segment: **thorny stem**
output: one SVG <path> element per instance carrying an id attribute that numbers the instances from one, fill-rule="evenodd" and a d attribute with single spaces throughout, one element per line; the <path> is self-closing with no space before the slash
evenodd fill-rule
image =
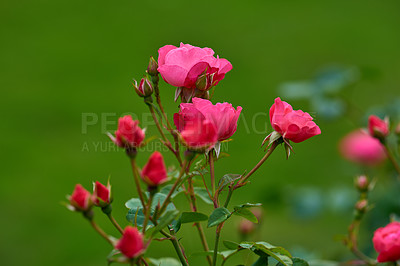
<path id="1" fill-rule="evenodd" d="M 216 266 L 217 261 L 218 249 L 219 241 L 221 230 L 223 226 L 224 223 L 222 223 L 218 225 L 216 230 L 216 234 L 214 250 L 213 257 L 213 264 L 211 265 Z"/>
<path id="2" fill-rule="evenodd" d="M 151 206 L 153 198 L 153 193 L 150 193 L 150 197 L 149 197 L 146 209 L 146 213 L 145 218 L 143 223 L 143 227 L 142 230 L 143 234 L 145 233 L 148 221 L 150 216 L 151 210 Z"/>
<path id="3" fill-rule="evenodd" d="M 123 229 L 121 227 L 112 215 L 110 212 L 109 214 L 107 214 L 108 217 L 111 222 L 122 235 L 123 233 Z"/>
<path id="4" fill-rule="evenodd" d="M 191 163 L 185 160 L 182 167 L 178 177 L 165 199 L 160 209 L 159 214 L 160 215 L 162 214 L 169 203 L 172 195 L 175 191 L 179 183 L 180 183 L 181 179 L 184 174 L 186 170 L 186 168 L 188 168 L 190 164 Z"/>
<path id="5" fill-rule="evenodd" d="M 357 242 L 358 234 L 362 218 L 364 217 L 365 211 L 366 210 L 357 210 L 356 208 L 356 213 L 351 224 L 350 225 L 348 229 L 348 236 L 349 246 L 350 250 L 352 253 L 363 261 L 368 265 L 377 265 L 376 261 L 367 256 L 362 252 L 358 249 L 358 244 Z M 361 192 L 360 195 L 359 200 L 367 200 L 368 194 L 367 192 Z"/>
<path id="6" fill-rule="evenodd" d="M 111 240 L 105 232 L 95 223 L 93 219 L 89 219 L 89 221 L 91 225 L 103 238 L 113 246 L 114 246 L 113 242 Z"/>
<path id="7" fill-rule="evenodd" d="M 189 178 L 188 181 L 188 190 L 190 195 L 191 203 L 191 207 L 193 212 L 197 212 L 196 199 L 194 192 L 193 183 L 192 178 Z M 195 223 L 195 225 L 198 231 L 201 241 L 202 244 L 205 251 L 209 251 L 209 249 L 207 241 L 202 227 L 200 223 Z M 209 254 L 206 258 L 210 266 L 212 263 L 212 259 L 210 255 Z"/>
<path id="8" fill-rule="evenodd" d="M 210 171 L 211 181 L 212 191 L 212 195 L 215 196 L 215 181 L 214 164 L 214 160 L 213 151 L 212 149 L 209 153 L 209 161 Z M 216 200 L 218 200 L 214 198 L 214 202 Z"/>
<path id="9" fill-rule="evenodd" d="M 174 139 L 175 145 L 175 150 L 173 151 L 180 165 L 181 167 L 182 165 L 182 161 L 181 156 L 179 152 L 179 141 L 177 133 L 175 132 L 174 131 L 168 119 L 161 102 L 161 98 L 159 92 L 159 88 L 158 83 L 159 79 L 158 75 L 156 76 L 152 76 L 152 80 L 155 93 L 156 100 L 162 114 L 167 124 L 167 128 L 168 130 L 172 135 Z M 153 118 L 154 120 L 154 115 Z"/>
<path id="10" fill-rule="evenodd" d="M 275 149 L 277 147 L 278 143 L 276 141 L 272 143 L 270 147 L 266 153 L 263 157 L 249 173 L 245 176 L 241 178 L 238 182 L 236 186 L 237 189 L 238 185 L 243 185 L 252 174 L 266 161 Z"/>
<path id="11" fill-rule="evenodd" d="M 164 141 L 170 146 L 169 140 L 166 137 L 162 129 L 158 119 L 157 118 L 155 113 L 154 110 L 153 106 L 150 104 L 148 104 L 149 109 L 152 115 L 152 117 L 155 122 L 156 126 Z"/>
<path id="12" fill-rule="evenodd" d="M 143 207 L 143 210 L 145 210 L 145 203 L 142 191 L 140 186 L 139 175 L 138 176 L 135 160 L 136 159 L 132 158 L 129 160 L 131 161 L 131 165 L 134 177 L 135 183 L 140 200 Z"/>

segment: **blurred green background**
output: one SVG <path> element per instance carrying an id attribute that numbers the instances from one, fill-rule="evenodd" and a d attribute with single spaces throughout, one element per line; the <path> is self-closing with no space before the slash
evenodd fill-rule
<path id="1" fill-rule="evenodd" d="M 2 182 L 0 187 L 1 217 L 0 259 L 2 265 L 104 265 L 110 248 L 78 214 L 69 212 L 60 203 L 78 182 L 90 189 L 94 180 L 104 182 L 111 176 L 114 194 L 114 214 L 121 224 L 126 225 L 124 202 L 136 194 L 126 156 L 111 145 L 104 132 L 116 130 L 116 118 L 127 113 L 136 114 L 148 128 L 148 137 L 157 133 L 148 116 L 141 117 L 147 108 L 134 93 L 130 83 L 132 78 L 141 79 L 150 55 L 157 56 L 157 49 L 166 44 L 179 45 L 180 41 L 202 47 L 211 47 L 220 56 L 232 61 L 233 69 L 217 87 L 213 101 L 227 101 L 243 107 L 242 118 L 233 142 L 229 143 L 228 151 L 231 156 L 218 161 L 216 172 L 219 177 L 226 173 L 241 173 L 246 169 L 251 169 L 263 154 L 260 144 L 270 128 L 266 113 L 278 93 L 277 88 L 285 81 L 310 79 L 321 66 L 332 63 L 369 69 L 377 73 L 373 78 L 360 81 L 343 94 L 363 111 L 374 105 L 382 105 L 399 95 L 400 73 L 400 2 L 367 0 L 305 1 L 159 1 L 97 1 L 2 0 L 0 4 L 0 26 L 2 39 L 0 43 L 0 82 L 3 93 L 0 101 L 2 137 L 0 141 Z M 326 120 L 320 118 L 308 101 L 291 101 L 293 108 L 313 112 L 323 134 L 295 146 L 295 153 L 289 160 L 285 160 L 283 149 L 278 149 L 266 164 L 253 176 L 251 185 L 234 195 L 232 204 L 246 202 L 264 202 L 264 219 L 261 230 L 252 238 L 283 246 L 296 254 L 304 254 L 308 258 L 341 259 L 352 258 L 339 242 L 332 240 L 336 234 L 345 233 L 351 218 L 351 207 L 354 202 L 352 186 L 354 176 L 362 170 L 340 159 L 337 149 L 338 139 L 357 126 L 346 118 Z M 189 254 L 200 248 L 195 230 L 187 224 L 179 234 Z M 174 88 L 162 82 L 161 89 L 164 104 L 170 115 L 179 110 L 173 100 Z M 155 242 L 149 253 L 152 257 L 175 256 L 170 243 Z M 237 226 L 239 220 L 234 217 L 223 230 L 223 239 L 238 241 Z M 101 213 L 97 213 L 99 223 L 111 234 L 118 235 Z M 97 117 L 99 121 L 86 128 L 82 123 L 84 113 Z M 302 211 L 295 196 L 299 194 L 311 211 Z M 235 265 L 250 257 L 244 253 L 227 265 Z M 151 152 L 146 152 L 138 157 L 140 166 L 144 164 Z M 191 258 L 193 265 L 204 265 L 204 258 Z M 212 245 L 215 230 L 206 229 Z M 364 247 L 368 248 L 370 235 L 366 234 Z M 212 211 L 209 206 L 200 205 L 204 212 Z M 188 209 L 188 204 L 181 204 L 182 209 Z M 171 156 L 166 162 L 174 163 Z"/>

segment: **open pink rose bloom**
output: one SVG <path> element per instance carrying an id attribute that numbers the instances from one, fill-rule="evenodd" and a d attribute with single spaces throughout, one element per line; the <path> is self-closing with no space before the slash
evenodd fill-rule
<path id="1" fill-rule="evenodd" d="M 375 232 L 373 238 L 374 249 L 378 252 L 378 259 L 377 257 L 378 262 L 392 262 L 396 261 L 400 259 L 400 222 L 391 222 L 391 223 L 382 228 L 378 228 Z"/>
<path id="2" fill-rule="evenodd" d="M 180 43 L 180 47 L 169 45 L 164 46 L 159 49 L 158 66 L 159 64 L 158 70 L 165 81 L 171 85 L 176 87 L 195 88 L 198 77 L 204 73 L 209 74 L 214 74 L 213 81 L 215 86 L 224 78 L 226 73 L 232 69 L 232 65 L 228 60 L 217 57 L 214 56 L 214 51 L 210 48 L 201 48 L 187 44 Z"/>
<path id="3" fill-rule="evenodd" d="M 350 161 L 361 164 L 366 165 L 371 165 L 371 166 L 380 164 L 386 157 L 384 149 L 382 145 L 379 140 L 371 136 L 366 132 L 360 129 L 350 133 L 343 138 L 339 144 L 339 148 L 342 155 L 344 157 Z"/>
<path id="4" fill-rule="evenodd" d="M 292 106 L 286 102 L 282 101 L 279 97 L 275 99 L 275 102 L 270 109 L 269 115 L 271 124 L 274 130 L 278 132 L 284 139 L 290 140 L 296 143 L 304 141 L 316 135 L 322 134 L 320 128 L 313 122 L 313 118 L 307 113 L 300 110 L 293 110 Z"/>

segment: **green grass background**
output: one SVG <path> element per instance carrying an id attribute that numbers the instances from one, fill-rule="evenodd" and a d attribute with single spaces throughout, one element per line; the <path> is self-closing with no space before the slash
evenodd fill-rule
<path id="1" fill-rule="evenodd" d="M 3 0 L 0 4 L 0 80 L 1 144 L 0 229 L 0 260 L 2 265 L 106 265 L 105 258 L 111 249 L 78 214 L 69 212 L 60 203 L 78 182 L 91 189 L 91 182 L 97 180 L 104 182 L 111 175 L 115 197 L 114 214 L 126 226 L 124 202 L 135 194 L 128 162 L 123 152 L 105 148 L 96 151 L 91 143 L 108 144 L 103 130 L 114 131 L 117 125 L 101 123 L 101 115 L 108 115 L 107 121 L 112 122 L 127 111 L 138 115 L 147 110 L 130 85 L 132 77 L 140 79 L 151 55 L 157 56 L 157 49 L 166 44 L 178 45 L 180 41 L 202 47 L 212 47 L 216 53 L 232 62 L 234 68 L 218 86 L 213 101 L 227 101 L 243 107 L 243 115 L 251 131 L 241 119 L 234 141 L 229 144 L 230 158 L 223 159 L 217 164 L 216 172 L 219 177 L 226 173 L 240 173 L 245 169 L 250 169 L 263 154 L 259 144 L 266 135 L 255 132 L 251 123 L 254 115 L 268 110 L 277 94 L 277 86 L 284 81 L 310 78 L 320 66 L 329 63 L 373 67 L 383 73 L 377 81 L 359 83 L 349 96 L 363 111 L 374 104 L 382 104 L 398 95 L 400 80 L 400 2 L 396 0 L 270 1 L 145 1 L 123 0 L 118 1 L 88 0 L 49 1 Z M 351 216 L 341 217 L 328 213 L 316 219 L 295 220 L 285 206 L 285 196 L 275 192 L 286 187 L 315 186 L 324 189 L 340 186 L 351 187 L 356 168 L 340 159 L 337 150 L 337 141 L 354 126 L 344 119 L 329 123 L 319 121 L 316 113 L 316 119 L 322 130 L 322 135 L 295 146 L 295 155 L 287 161 L 281 148 L 255 175 L 250 185 L 233 196 L 233 204 L 246 201 L 266 203 L 262 232 L 253 238 L 294 249 L 298 247 L 327 259 L 340 259 L 347 256 L 341 244 L 332 240 L 335 234 L 344 233 Z M 180 234 L 188 252 L 200 249 L 195 229 L 187 225 Z M 174 88 L 162 82 L 161 93 L 169 115 L 177 111 L 177 104 L 173 102 Z M 153 243 L 149 252 L 153 257 L 174 256 L 170 243 Z M 99 122 L 82 134 L 82 113 L 93 113 L 99 116 Z M 238 240 L 235 219 L 223 229 L 223 239 Z M 118 234 L 98 212 L 99 223 L 111 234 Z M 306 102 L 292 102 L 294 108 L 312 112 Z M 254 121 L 257 129 L 263 129 L 268 121 L 260 117 Z M 193 265 L 204 265 L 204 258 L 193 258 Z M 143 165 L 150 153 L 139 155 L 139 163 Z M 212 246 L 214 229 L 206 229 Z M 154 126 L 148 126 L 148 136 L 156 133 Z M 81 150 L 86 142 L 90 148 L 89 152 Z M 235 263 L 240 263 L 242 258 L 239 254 Z M 212 210 L 203 205 L 205 213 Z M 166 161 L 172 165 L 172 157 Z"/>

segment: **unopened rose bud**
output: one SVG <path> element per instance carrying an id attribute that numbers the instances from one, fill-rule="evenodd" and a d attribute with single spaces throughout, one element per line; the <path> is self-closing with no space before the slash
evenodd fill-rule
<path id="1" fill-rule="evenodd" d="M 105 207 L 109 205 L 112 201 L 111 190 L 111 186 L 109 182 L 108 181 L 107 186 L 105 186 L 99 182 L 97 181 L 93 184 L 94 186 L 92 198 L 94 205 L 101 207 Z"/>
<path id="2" fill-rule="evenodd" d="M 137 86 L 137 83 L 134 79 L 134 83 L 133 86 L 135 90 L 136 93 L 141 97 L 146 97 L 151 96 L 153 92 L 153 88 L 150 81 L 145 77 L 141 79 L 139 86 Z"/>
<path id="3" fill-rule="evenodd" d="M 382 141 L 389 135 L 389 122 L 387 118 L 383 120 L 376 116 L 372 115 L 369 118 L 368 128 L 370 135 Z"/>
<path id="4" fill-rule="evenodd" d="M 251 234 L 255 229 L 255 227 L 254 223 L 248 220 L 242 219 L 239 225 L 239 230 L 240 234 L 245 235 Z"/>
<path id="5" fill-rule="evenodd" d="M 369 183 L 370 185 L 368 178 L 365 176 L 360 176 L 355 179 L 355 185 L 357 189 L 361 192 L 363 192 L 368 191 L 369 187 Z"/>
<path id="6" fill-rule="evenodd" d="M 77 184 L 71 196 L 68 197 L 70 204 L 73 210 L 78 211 L 82 211 L 84 212 L 89 210 L 92 204 L 91 201 L 91 195 L 82 185 L 78 184 Z"/>
<path id="7" fill-rule="evenodd" d="M 151 188 L 157 187 L 159 185 L 167 181 L 167 172 L 163 157 L 160 152 L 156 151 L 150 156 L 150 157 L 147 163 L 143 168 L 142 171 L 141 176 L 144 182 Z"/>
<path id="8" fill-rule="evenodd" d="M 126 148 L 128 155 L 132 154 L 136 155 L 136 148 L 141 144 L 144 139 L 145 135 L 144 131 L 138 126 L 139 122 L 138 120 L 133 120 L 130 115 L 127 115 L 118 119 L 118 128 L 115 132 L 115 137 L 109 133 L 108 135 L 113 142 L 118 146 L 122 148 Z"/>
<path id="9" fill-rule="evenodd" d="M 116 249 L 120 250 L 122 254 L 131 259 L 136 257 L 142 253 L 145 249 L 143 241 L 143 236 L 137 229 L 137 228 L 131 226 L 127 226 L 124 231 L 122 236 L 115 247 Z"/>
<path id="10" fill-rule="evenodd" d="M 212 84 L 213 84 L 213 80 L 215 73 L 211 74 L 208 74 L 206 73 L 199 76 L 196 81 L 196 88 L 201 91 L 206 91 L 211 88 Z"/>
<path id="11" fill-rule="evenodd" d="M 360 200 L 355 204 L 355 208 L 358 212 L 363 213 L 367 210 L 368 205 L 368 201 L 365 199 L 361 200 Z"/>
<path id="12" fill-rule="evenodd" d="M 147 69 L 147 73 L 152 76 L 157 76 L 159 73 L 157 69 L 158 69 L 158 64 L 155 59 L 151 56 L 150 59 L 149 64 Z"/>

